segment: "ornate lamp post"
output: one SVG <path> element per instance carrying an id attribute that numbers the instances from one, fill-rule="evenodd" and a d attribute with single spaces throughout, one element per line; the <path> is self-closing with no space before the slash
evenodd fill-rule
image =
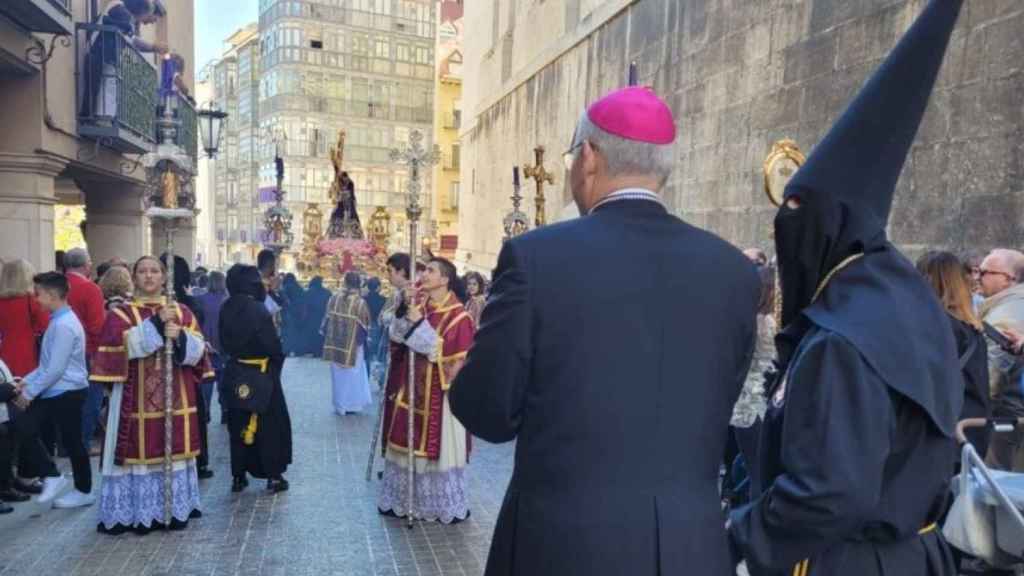
<path id="1" fill-rule="evenodd" d="M 165 252 L 168 256 L 168 261 L 165 290 L 168 306 L 175 306 L 174 281 L 174 237 L 179 227 L 195 217 L 195 198 L 193 190 L 193 161 L 176 142 L 180 124 L 177 114 L 179 103 L 179 93 L 170 80 L 174 76 L 175 64 L 169 57 L 163 61 L 163 77 L 166 81 L 161 87 L 161 109 L 157 123 L 159 142 L 155 151 L 145 155 L 140 162 L 146 169 L 147 180 L 146 193 L 144 197 L 145 214 L 153 224 L 162 226 L 165 233 Z M 173 340 L 166 339 L 162 362 L 164 373 L 164 448 L 163 469 L 164 522 L 168 527 L 172 521 L 173 487 L 172 481 L 173 415 Z"/>
<path id="2" fill-rule="evenodd" d="M 421 174 L 439 162 L 441 155 L 439 149 L 435 144 L 429 151 L 422 146 L 423 134 L 417 130 L 413 130 L 409 137 L 409 147 L 404 150 L 394 149 L 389 153 L 392 161 L 409 167 L 410 173 L 407 188 L 408 195 L 406 211 L 409 227 L 410 273 L 415 275 L 418 250 L 417 227 L 423 211 L 419 197 L 421 189 Z M 408 492 L 407 496 L 408 514 L 408 528 L 413 528 L 415 521 L 414 498 L 415 464 L 414 436 L 416 407 L 415 388 L 415 354 L 410 352 L 409 357 L 407 389 L 408 395 L 408 433 L 407 437 L 408 471 Z"/>
<path id="3" fill-rule="evenodd" d="M 203 141 L 203 147 L 208 159 L 214 159 L 217 154 L 222 134 L 222 128 L 224 120 L 228 117 L 228 114 L 218 109 L 215 104 L 211 101 L 203 108 L 198 111 L 199 123 Z"/>
<path id="4" fill-rule="evenodd" d="M 520 191 L 521 186 L 520 182 L 519 166 L 513 166 L 513 182 L 514 192 L 511 198 L 513 205 L 513 210 L 504 217 L 503 224 L 505 233 L 504 242 L 525 232 L 529 229 L 529 220 L 527 214 L 520 209 L 522 198 Z"/>
<path id="5" fill-rule="evenodd" d="M 275 204 L 265 211 L 264 220 L 267 235 L 264 245 L 279 256 L 283 250 L 291 246 L 295 237 L 291 229 L 293 217 L 290 211 L 283 204 L 285 193 L 283 189 L 284 171 L 284 162 L 275 137 L 275 156 L 276 186 L 274 192 Z"/>

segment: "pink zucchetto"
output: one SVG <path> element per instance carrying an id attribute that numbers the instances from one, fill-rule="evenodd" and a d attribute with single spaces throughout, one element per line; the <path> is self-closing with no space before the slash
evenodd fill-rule
<path id="1" fill-rule="evenodd" d="M 676 128 L 671 109 L 648 87 L 629 87 L 611 93 L 593 104 L 587 111 L 587 116 L 591 122 L 606 132 L 625 139 L 657 145 L 667 145 L 673 143 L 676 137 Z"/>

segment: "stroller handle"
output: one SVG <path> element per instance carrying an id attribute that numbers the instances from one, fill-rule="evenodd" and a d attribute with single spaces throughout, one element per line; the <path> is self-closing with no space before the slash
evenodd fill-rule
<path id="1" fill-rule="evenodd" d="M 985 428 L 991 426 L 995 432 L 1010 432 L 1020 427 L 1024 427 L 1024 418 L 970 418 L 962 420 L 958 423 L 955 432 L 958 443 L 962 445 L 967 443 L 965 431 L 972 428 Z"/>

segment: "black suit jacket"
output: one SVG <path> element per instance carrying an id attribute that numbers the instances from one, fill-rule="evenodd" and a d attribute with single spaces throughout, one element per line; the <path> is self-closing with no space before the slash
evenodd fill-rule
<path id="1" fill-rule="evenodd" d="M 500 255 L 492 291 L 467 362 L 451 386 L 450 404 L 454 414 L 474 434 L 493 443 L 518 439 L 514 472 L 497 525 L 486 572 L 488 576 L 729 574 L 729 558 L 717 482 L 731 411 L 749 367 L 755 336 L 760 284 L 753 265 L 732 245 L 669 214 L 661 205 L 642 199 L 608 203 L 588 217 L 539 229 L 507 242 Z"/>

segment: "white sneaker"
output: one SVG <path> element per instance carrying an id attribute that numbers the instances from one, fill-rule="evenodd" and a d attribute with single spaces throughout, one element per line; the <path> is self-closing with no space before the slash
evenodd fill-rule
<path id="1" fill-rule="evenodd" d="M 53 500 L 61 492 L 67 487 L 68 482 L 63 475 L 55 477 L 47 477 L 43 479 L 43 490 L 36 500 L 39 503 L 47 503 Z"/>
<path id="2" fill-rule="evenodd" d="M 83 493 L 75 489 L 54 501 L 53 507 L 57 509 L 67 509 L 90 506 L 95 503 L 95 496 Z"/>

